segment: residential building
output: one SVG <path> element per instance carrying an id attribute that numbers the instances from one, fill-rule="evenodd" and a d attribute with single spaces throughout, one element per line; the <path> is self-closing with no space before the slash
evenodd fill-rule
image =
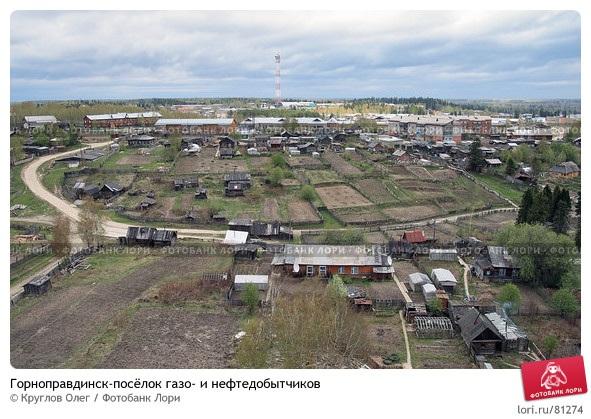
<path id="1" fill-rule="evenodd" d="M 520 267 L 517 259 L 510 255 L 507 249 L 501 246 L 487 246 L 481 253 L 481 255 L 475 259 L 473 269 L 474 273 L 481 279 L 510 280 L 515 280 L 519 278 L 519 273 Z"/>
<path id="2" fill-rule="evenodd" d="M 152 126 L 162 115 L 157 112 L 142 112 L 140 113 L 120 113 L 110 114 L 88 115 L 84 116 L 84 128 L 115 128 L 141 126 Z"/>
<path id="3" fill-rule="evenodd" d="M 210 135 L 226 135 L 236 131 L 236 121 L 231 118 L 219 118 L 217 119 L 159 119 L 154 125 L 156 129 L 163 130 L 169 133 L 176 132 L 185 135 L 193 135 L 197 134 Z"/>
<path id="4" fill-rule="evenodd" d="M 560 163 L 551 168 L 548 173 L 550 177 L 565 178 L 569 178 L 578 177 L 580 174 L 580 169 L 576 163 L 570 161 L 568 162 Z"/>
<path id="5" fill-rule="evenodd" d="M 347 277 L 375 279 L 386 279 L 391 278 L 393 273 L 392 260 L 388 255 L 384 245 L 358 245 L 338 246 L 316 245 L 300 245 L 286 244 L 282 252 L 277 253 L 271 264 L 276 267 L 282 267 L 286 273 L 296 276 L 309 276 L 330 277 L 335 274 Z"/>

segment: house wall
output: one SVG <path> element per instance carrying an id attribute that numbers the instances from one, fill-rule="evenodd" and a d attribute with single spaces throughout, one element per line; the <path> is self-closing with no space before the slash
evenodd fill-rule
<path id="1" fill-rule="evenodd" d="M 325 274 L 321 274 L 321 265 L 300 265 L 300 274 L 307 276 L 315 276 L 326 277 L 338 274 L 347 277 L 356 277 L 381 278 L 388 274 L 375 274 L 373 271 L 373 266 L 356 266 L 358 267 L 349 266 L 327 265 Z M 358 273 L 352 273 L 352 268 L 358 268 Z M 339 272 L 339 268 L 343 268 L 343 270 Z M 308 267 L 311 267 L 309 272 Z"/>

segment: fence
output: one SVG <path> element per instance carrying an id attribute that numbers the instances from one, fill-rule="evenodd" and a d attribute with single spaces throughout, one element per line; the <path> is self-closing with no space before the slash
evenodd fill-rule
<path id="1" fill-rule="evenodd" d="M 28 253 L 22 254 L 15 254 L 15 260 L 10 263 L 10 268 L 15 267 L 43 253 L 49 252 L 51 250 L 51 246 L 49 244 L 45 244 L 45 245 L 35 248 L 35 250 Z"/>

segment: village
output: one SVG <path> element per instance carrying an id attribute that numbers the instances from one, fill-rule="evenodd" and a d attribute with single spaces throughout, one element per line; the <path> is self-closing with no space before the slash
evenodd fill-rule
<path id="1" fill-rule="evenodd" d="M 11 163 L 11 364 L 17 368 L 491 368 L 518 368 L 522 362 L 580 354 L 580 257 L 575 243 L 580 232 L 580 139 L 567 130 L 581 118 L 494 115 L 408 114 L 377 114 L 325 118 L 305 116 L 236 118 L 196 113 L 200 118 L 165 118 L 154 110 L 142 113 L 85 114 L 76 139 L 72 127 L 51 115 L 25 116 L 13 134 L 25 138 Z M 565 253 L 550 279 L 530 272 L 535 255 L 520 254 L 530 229 L 542 228 Z M 343 330 L 326 329 L 320 340 L 333 336 L 331 350 L 322 354 L 300 334 L 316 324 L 331 324 L 325 316 L 335 316 Z M 54 255 L 60 204 L 74 208 L 66 255 Z M 24 171 L 37 160 L 40 186 L 57 200 L 50 204 L 30 192 Z M 282 320 L 299 307 L 302 323 L 290 332 L 302 341 L 288 345 L 281 339 L 290 329 Z M 319 106 L 312 102 L 286 102 L 280 105 L 294 115 Z M 41 138 L 48 127 L 59 127 L 61 137 Z M 355 340 L 341 341 L 345 329 Z M 531 208 L 548 207 L 542 215 Z M 333 292 L 346 307 L 333 302 Z"/>

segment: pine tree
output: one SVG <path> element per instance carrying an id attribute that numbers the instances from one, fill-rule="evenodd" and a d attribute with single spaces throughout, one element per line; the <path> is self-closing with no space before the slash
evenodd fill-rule
<path id="1" fill-rule="evenodd" d="M 534 192 L 532 188 L 528 188 L 523 195 L 521 205 L 520 205 L 516 221 L 516 224 L 528 223 L 528 215 L 530 211 L 533 204 Z"/>

